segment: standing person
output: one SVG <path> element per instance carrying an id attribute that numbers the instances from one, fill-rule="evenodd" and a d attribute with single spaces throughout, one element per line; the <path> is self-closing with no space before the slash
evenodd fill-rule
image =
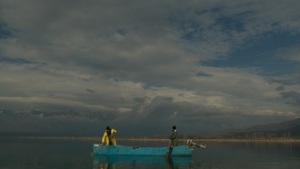
<path id="1" fill-rule="evenodd" d="M 175 124 L 172 128 L 172 133 L 170 137 L 169 138 L 171 141 L 171 146 L 174 147 L 172 146 L 177 146 L 178 144 L 178 133 L 176 129 L 176 128 Z"/>
<path id="2" fill-rule="evenodd" d="M 172 128 L 172 133 L 170 137 L 169 136 L 170 142 L 169 147 L 167 153 L 166 151 L 165 157 L 166 159 L 170 157 L 171 157 L 173 149 L 173 147 L 178 145 L 178 133 L 176 129 L 176 128 L 175 124 Z"/>
<path id="3" fill-rule="evenodd" d="M 106 130 L 103 135 L 102 138 L 102 143 L 105 145 L 114 145 L 115 147 L 116 143 L 116 139 L 115 134 L 118 132 L 114 129 L 112 129 L 108 126 L 107 125 Z"/>

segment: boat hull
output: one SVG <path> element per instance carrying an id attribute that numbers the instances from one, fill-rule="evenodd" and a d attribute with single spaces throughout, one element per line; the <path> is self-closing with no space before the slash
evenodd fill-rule
<path id="1" fill-rule="evenodd" d="M 168 153 L 169 153 L 169 148 L 167 147 L 135 147 L 119 145 L 115 146 L 107 146 L 100 144 L 94 144 L 93 147 L 93 154 L 96 155 L 114 156 L 115 155 L 131 155 L 138 156 L 142 155 L 147 156 L 164 156 Z M 194 150 L 190 148 L 187 146 L 181 145 L 172 148 L 169 155 L 172 156 L 192 156 L 192 151 Z"/>

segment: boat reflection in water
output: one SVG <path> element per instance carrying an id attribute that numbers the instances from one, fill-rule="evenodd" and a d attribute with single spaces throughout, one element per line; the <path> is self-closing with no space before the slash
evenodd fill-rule
<path id="1" fill-rule="evenodd" d="M 173 169 L 186 168 L 191 168 L 193 163 L 192 158 L 190 157 L 172 157 L 166 158 L 163 156 L 94 156 L 93 159 L 93 169 L 111 169 L 132 168 L 169 168 Z"/>

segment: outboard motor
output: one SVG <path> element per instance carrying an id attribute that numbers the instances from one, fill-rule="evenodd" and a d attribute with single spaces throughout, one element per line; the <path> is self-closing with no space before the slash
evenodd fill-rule
<path id="1" fill-rule="evenodd" d="M 191 148 L 197 147 L 198 148 L 206 148 L 206 145 L 204 144 L 198 144 L 194 142 L 192 141 L 194 140 L 187 140 L 187 146 Z"/>

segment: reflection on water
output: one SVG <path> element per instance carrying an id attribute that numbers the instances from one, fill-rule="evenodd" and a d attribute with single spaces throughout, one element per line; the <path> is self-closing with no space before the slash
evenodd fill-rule
<path id="1" fill-rule="evenodd" d="M 162 156 L 95 156 L 93 159 L 93 169 L 115 169 L 124 168 L 122 169 L 129 168 L 144 168 L 142 169 L 149 168 L 169 168 L 167 169 L 191 168 L 193 163 L 191 157 L 174 157 L 166 158 Z"/>

